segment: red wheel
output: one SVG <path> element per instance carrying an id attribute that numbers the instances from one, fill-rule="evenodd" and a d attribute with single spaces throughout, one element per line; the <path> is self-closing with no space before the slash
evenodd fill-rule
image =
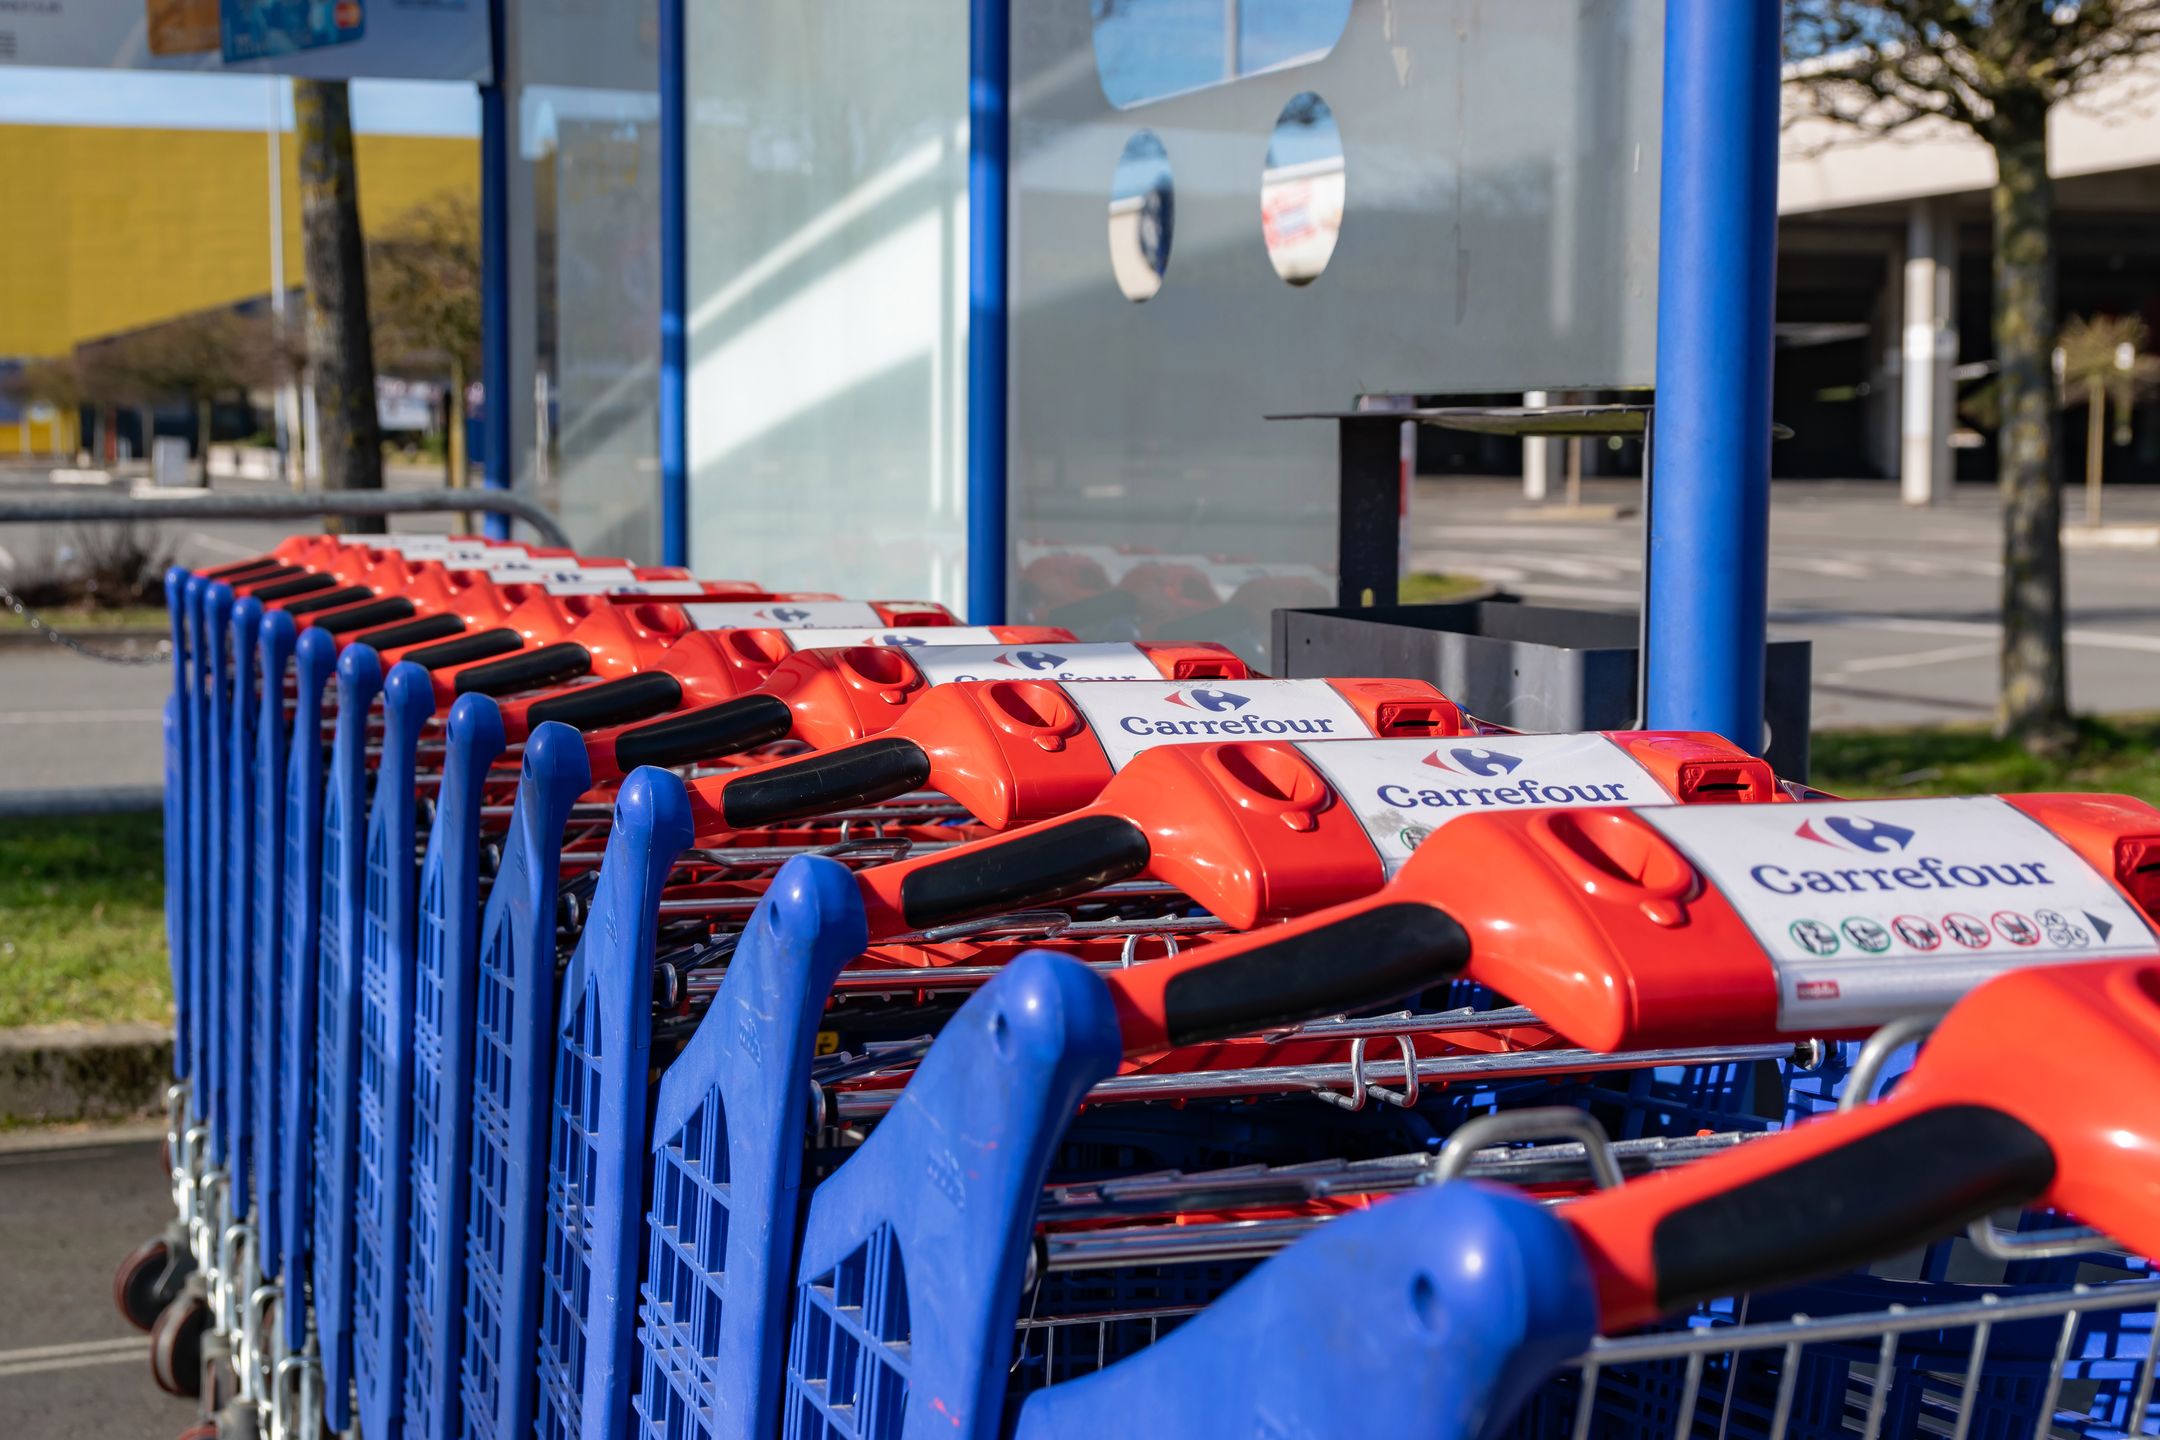
<path id="1" fill-rule="evenodd" d="M 192 1426 L 180 1433 L 176 1440 L 219 1440 L 219 1430 L 216 1422 L 203 1422 Z"/>
<path id="2" fill-rule="evenodd" d="M 144 1242 L 126 1256 L 116 1270 L 113 1283 L 114 1303 L 122 1317 L 139 1330 L 149 1331 L 160 1313 L 175 1299 L 184 1283 L 185 1268 L 174 1264 L 172 1248 L 164 1236 L 160 1236 Z"/>
<path id="3" fill-rule="evenodd" d="M 206 1301 L 201 1295 L 189 1292 L 161 1311 L 151 1329 L 151 1368 L 154 1381 L 169 1394 L 197 1397 L 201 1391 L 203 1343 L 210 1328 L 212 1318 Z"/>

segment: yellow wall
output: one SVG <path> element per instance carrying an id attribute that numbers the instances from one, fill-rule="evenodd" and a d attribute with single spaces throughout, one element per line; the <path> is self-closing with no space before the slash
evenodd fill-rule
<path id="1" fill-rule="evenodd" d="M 263 133 L 0 125 L 0 357 L 50 356 L 69 352 L 77 343 L 267 293 L 269 260 L 266 138 Z M 478 199 L 478 147 L 471 138 L 361 135 L 355 141 L 363 226 L 377 233 L 412 208 L 447 192 Z M 304 283 L 294 142 L 287 134 L 282 148 L 286 276 L 292 286 Z"/>

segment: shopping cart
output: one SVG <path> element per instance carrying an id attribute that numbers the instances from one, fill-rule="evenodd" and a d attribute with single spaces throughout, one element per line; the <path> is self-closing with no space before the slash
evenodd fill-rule
<path id="1" fill-rule="evenodd" d="M 868 932 L 861 910 L 861 885 L 884 872 L 873 869 L 852 882 L 828 869 L 829 903 L 843 912 L 800 926 L 790 939 L 772 940 L 769 928 L 785 923 L 771 918 L 805 906 L 800 879 L 786 900 L 771 896 L 747 935 L 736 940 L 719 990 L 684 1054 L 669 1067 L 656 1103 L 663 1122 L 656 1125 L 652 1254 L 662 1254 L 668 1235 L 701 1225 L 706 1236 L 700 1262 L 709 1287 L 727 1292 L 680 1300 L 680 1314 L 707 1317 L 696 1331 L 686 1329 L 657 1347 L 672 1354 L 693 1407 L 730 1409 L 729 1396 L 762 1396 L 769 1411 L 774 1388 L 771 1376 L 760 1386 L 754 1352 L 760 1337 L 777 1332 L 777 1313 L 761 1277 L 783 1273 L 770 1263 L 771 1240 L 791 1230 L 789 1194 L 801 1170 L 801 1110 L 811 1086 L 809 1033 L 817 1027 L 836 969 L 860 950 Z M 620 1207 L 606 1207 L 607 1219 L 595 1219 L 590 1194 L 583 1205 L 559 1204 L 550 1254 L 576 1254 L 584 1263 L 577 1284 L 562 1283 L 556 1294 L 586 1296 L 590 1310 L 562 1303 L 550 1315 L 542 1348 L 553 1368 L 542 1388 L 543 1427 L 598 1434 L 591 1426 L 601 1416 L 618 1413 L 627 1382 L 613 1360 L 593 1361 L 594 1346 L 613 1346 L 627 1322 L 618 1287 L 592 1280 L 595 1275 L 617 1276 L 636 1246 L 619 1238 Z M 578 1147 L 556 1155 L 558 1195 L 574 1191 L 581 1173 L 619 1174 L 623 1148 L 639 1129 L 635 1098 L 631 1112 L 607 1111 L 604 1125 L 587 1114 L 559 1119 L 555 1136 L 580 1135 Z M 604 1052 L 628 1053 L 639 1076 L 645 1069 L 643 1037 L 601 1048 L 604 1060 L 595 1061 L 590 1033 L 582 1030 L 568 990 L 558 1051 L 558 1093 L 590 1106 L 599 1092 L 593 1085 L 570 1085 L 565 1074 L 607 1073 Z M 1569 1068 L 1577 1072 L 1657 1061 L 1735 1067 L 1785 1057 L 1790 1046 L 1763 1046 L 1750 1051 L 1667 1055 L 1614 1061 L 1573 1056 Z M 650 961 L 634 952 L 617 965 L 640 1013 L 650 1005 Z M 883 1110 L 873 1094 L 866 1103 L 839 1108 L 842 1120 L 865 1121 Z M 1309 1094 L 1311 1078 L 1301 1071 L 1258 1083 Z M 686 1139 L 676 1124 L 688 1107 L 701 1111 L 701 1138 Z M 1357 1061 L 1332 1067 L 1337 1084 L 1360 1086 L 1364 1068 Z M 565 1398 L 575 1392 L 586 1396 L 585 1429 L 573 1426 Z M 1408 989 L 1420 986 L 1409 979 L 1436 962 L 1421 955 L 1400 973 Z M 1253 1026 L 1268 1022 L 1268 1014 L 1243 1011 L 1240 1018 Z M 620 1094 L 628 1080 L 618 1073 L 603 1089 Z M 735 1327 L 733 1348 L 719 1333 L 730 1322 Z M 1556 1073 L 1547 1056 L 1532 1056 L 1535 1065 Z M 1233 1082 L 1259 1094 L 1249 1074 Z M 1325 976 L 1326 967 L 1303 966 L 1301 972 Z M 1465 1078 L 1481 1067 L 1465 1064 L 1459 1072 Z M 615 1013 L 632 1014 L 625 999 Z M 593 1247 L 615 1245 L 612 1256 Z M 647 1344 L 648 1368 L 656 1346 Z M 714 1146 L 727 1153 L 720 1165 Z"/>
<path id="2" fill-rule="evenodd" d="M 1371 1225 L 1322 1209 L 1225 1239 L 1220 1211 L 1199 1225 L 1094 1226 L 1031 1245 L 1041 1179 L 1085 1081 L 1101 1074 L 1117 1027 L 1097 976 L 1043 954 L 1023 985 L 1024 961 L 987 986 L 923 1062 L 905 1100 L 812 1198 L 800 1265 L 784 1427 L 790 1435 L 996 1434 L 1014 1388 L 1060 1380 L 1026 1399 L 1018 1434 L 1098 1434 L 1116 1415 L 1121 1433 L 1179 1435 L 1313 1417 L 1288 1433 L 1337 1433 L 1374 1415 L 1360 1405 L 1331 1417 L 1295 1398 L 1301 1385 L 1349 1400 L 1335 1385 L 1361 1349 L 1352 1318 L 1371 1308 L 1388 1335 L 1398 1294 L 1430 1343 L 1392 1352 L 1398 1364 L 1443 1346 L 1478 1363 L 1425 1392 L 1426 1433 L 1486 1434 L 1528 1387 L 1514 1356 L 1535 1345 L 1532 1375 L 1590 1337 L 1731 1295 L 1862 1265 L 2008 1205 L 2039 1202 L 2073 1210 L 2134 1245 L 2153 1243 L 2152 1176 L 2120 1153 L 2123 1136 L 2152 1134 L 2149 1099 L 2080 1100 L 2060 1083 L 2084 1072 L 2073 1058 L 2026 1070 L 2034 1020 L 2050 1021 L 2131 1076 L 2160 1062 L 2150 962 L 2019 971 L 1964 1003 L 1891 1101 L 1714 1154 L 1557 1213 L 1508 1200 L 1500 1230 L 1445 1201 L 1430 1218 L 1473 1240 L 1442 1266 L 1404 1266 L 1408 1287 L 1344 1292 L 1363 1302 L 1298 1313 L 1297 1333 L 1324 1337 L 1306 1366 L 1251 1326 L 1287 1315 L 1265 1299 L 1266 1283 L 1238 1286 L 1217 1316 L 1172 1329 L 1224 1288 L 1223 1258 L 1264 1254 L 1313 1229 Z M 1117 1326 L 1129 1344 L 1137 1322 L 1170 1330 L 1168 1339 L 1104 1366 L 1101 1349 L 1073 1341 Z M 1043 1276 L 1104 1271 L 1104 1283 L 1051 1296 Z M 1053 1303 L 1064 1308 L 1062 1360 L 1041 1335 Z M 1027 1076 L 1016 1099 L 992 1093 L 991 1074 Z M 1012 1367 L 1020 1334 L 1039 1336 L 1034 1362 Z M 1489 1271 L 1506 1278 L 1512 1301 L 1478 1288 Z M 1482 1370 L 1491 1386 L 1462 1387 Z"/>

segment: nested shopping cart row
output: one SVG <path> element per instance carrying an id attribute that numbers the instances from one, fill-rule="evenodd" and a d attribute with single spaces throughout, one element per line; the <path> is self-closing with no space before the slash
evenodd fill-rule
<path id="1" fill-rule="evenodd" d="M 1703 736 L 1513 737 L 1485 731 L 1424 686 L 1253 681 L 1231 656 L 1122 650 L 1156 680 L 1062 679 L 1089 648 L 1039 633 L 956 647 L 752 642 L 770 661 L 755 694 L 691 693 L 668 659 L 694 635 L 640 597 L 606 598 L 550 630 L 532 596 L 517 646 L 479 657 L 402 644 L 419 613 L 335 629 L 377 592 L 297 616 L 240 573 L 178 584 L 174 937 L 190 1124 L 179 1167 L 219 1328 L 240 1337 L 239 1391 L 284 1427 L 359 1422 L 364 1433 L 616 1433 L 637 1418 L 660 1433 L 900 1434 L 932 1423 L 988 1435 L 1007 1422 L 1013 1335 L 1092 1332 L 1103 1374 L 1152 1340 L 1236 1281 L 1258 1252 L 1200 1259 L 1198 1272 L 1034 1262 L 1042 1188 L 1216 1169 L 1231 1156 L 1264 1155 L 1272 1169 L 1419 1161 L 1466 1120 L 1559 1099 L 1639 1135 L 1759 1129 L 1828 1088 L 1839 1068 L 1794 1065 L 1795 1043 L 1933 1010 L 2009 960 L 2146 949 L 2144 848 L 2160 817 L 2127 800 L 1984 802 L 1954 814 L 1876 806 L 1798 807 L 1758 763 Z M 2053 847 L 1940 866 L 1944 890 L 2075 879 L 2081 918 L 2028 916 L 1953 965 L 1874 965 L 1876 930 L 1921 955 L 1952 942 L 1860 904 L 1919 865 L 1864 863 L 1914 822 Z M 1773 893 L 1823 885 L 1848 898 L 1855 979 L 1824 978 L 1835 955 L 1782 953 L 1714 860 L 1769 838 L 1863 857 L 1819 866 L 1763 860 Z M 1036 1074 L 1016 1020 L 1104 1004 L 1116 1036 Z M 649 769 L 614 787 L 638 757 L 682 765 L 793 740 L 817 753 L 689 779 Z M 953 1139 L 1025 1112 L 1044 1122 L 987 1168 Z M 1071 1345 L 1037 1367 L 1042 1385 L 1085 1370 Z M 954 1234 L 991 1249 L 936 1259 Z M 1463 992 L 1465 974 L 1527 1007 Z M 207 864 L 238 841 L 254 866 Z M 939 1198 L 986 1225 L 927 1214 Z"/>

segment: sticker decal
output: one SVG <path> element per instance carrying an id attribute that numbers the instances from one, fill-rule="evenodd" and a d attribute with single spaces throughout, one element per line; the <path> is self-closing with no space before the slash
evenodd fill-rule
<path id="1" fill-rule="evenodd" d="M 765 600 L 740 602 L 696 604 L 684 606 L 694 626 L 702 628 L 878 627 L 883 620 L 871 604 L 858 601 L 801 601 Z"/>
<path id="2" fill-rule="evenodd" d="M 1337 692 L 1321 680 L 1164 681 L 1140 682 L 1100 681 L 1077 687 L 1069 694 L 1101 742 L 1114 770 L 1122 767 L 1143 750 L 1160 744 L 1223 741 L 1352 738 L 1370 735 L 1369 726 Z"/>
<path id="3" fill-rule="evenodd" d="M 842 648 L 869 646 L 908 648 L 994 644 L 999 639 L 993 627 L 944 626 L 896 628 L 868 628 L 815 626 L 810 628 L 789 628 L 782 631 L 795 650 Z"/>
<path id="4" fill-rule="evenodd" d="M 918 652 L 915 659 L 933 684 L 1019 678 L 1063 681 L 1160 680 L 1161 672 L 1146 653 L 1133 644 L 1121 642 L 1053 643 L 1046 644 L 938 647 Z"/>
<path id="5" fill-rule="evenodd" d="M 618 581 L 613 578 L 614 571 L 602 571 L 596 579 L 590 573 L 572 578 L 556 578 L 545 582 L 549 593 L 559 595 L 587 595 L 591 594 L 640 595 L 658 597 L 704 594 L 702 583 L 694 580 L 641 580 L 631 577 Z"/>
<path id="6" fill-rule="evenodd" d="M 1673 807 L 1644 814 L 1730 902 L 1767 953 L 1778 975 L 1781 1025 L 1797 1028 L 1875 1026 L 1900 1015 L 1944 1008 L 1971 987 L 2006 968 L 2153 949 L 2154 931 L 2112 883 L 2038 822 L 1998 798 L 1985 796 L 1767 806 Z M 1841 942 L 1836 952 L 1823 952 L 1804 938 L 1801 922 L 1835 922 Z"/>
<path id="7" fill-rule="evenodd" d="M 1435 827 L 1465 812 L 1492 809 L 1555 808 L 1575 806 L 1669 804 L 1673 798 L 1624 749 L 1600 733 L 1407 740 L 1372 740 L 1300 745 L 1300 749 L 1350 803 L 1392 875 Z"/>

